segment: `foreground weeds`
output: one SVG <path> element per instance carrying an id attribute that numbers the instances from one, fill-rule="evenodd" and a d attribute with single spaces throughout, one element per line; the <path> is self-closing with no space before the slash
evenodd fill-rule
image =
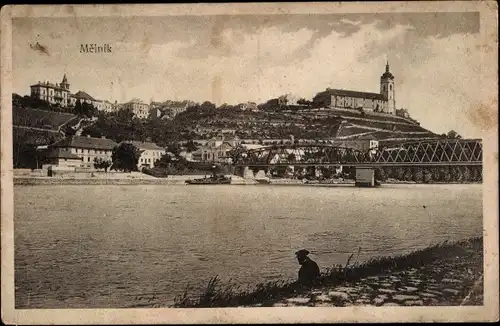
<path id="1" fill-rule="evenodd" d="M 323 272 L 316 287 L 329 286 L 337 286 L 352 283 L 369 276 L 373 276 L 400 270 L 419 267 L 438 259 L 463 255 L 472 248 L 475 252 L 482 252 L 482 236 L 463 241 L 452 243 L 444 242 L 424 249 L 411 252 L 407 254 L 395 257 L 378 257 L 362 263 L 358 263 L 359 249 L 354 259 L 355 254 L 351 254 L 344 266 L 340 265 L 332 266 Z M 219 276 L 211 277 L 204 291 L 199 296 L 194 296 L 188 293 L 189 284 L 182 295 L 175 298 L 174 307 L 230 307 L 255 305 L 268 306 L 284 298 L 305 294 L 311 291 L 311 287 L 304 287 L 291 280 L 281 280 L 271 281 L 257 285 L 251 289 L 245 289 L 230 283 L 222 284 Z M 355 262 L 351 263 L 353 257 Z"/>

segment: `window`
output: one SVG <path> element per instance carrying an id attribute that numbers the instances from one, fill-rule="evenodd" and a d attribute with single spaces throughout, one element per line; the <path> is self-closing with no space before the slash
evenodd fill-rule
<path id="1" fill-rule="evenodd" d="M 87 157 L 87 161 L 90 162 L 90 157 Z"/>
<path id="2" fill-rule="evenodd" d="M 389 88 L 392 92 L 392 85 L 389 85 Z"/>

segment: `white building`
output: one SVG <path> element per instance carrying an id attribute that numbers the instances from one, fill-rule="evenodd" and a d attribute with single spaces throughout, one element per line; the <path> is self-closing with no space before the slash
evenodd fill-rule
<path id="1" fill-rule="evenodd" d="M 92 105 L 101 111 L 111 112 L 114 108 L 113 104 L 106 100 L 95 99 L 87 93 L 83 91 L 79 91 L 75 94 L 70 93 L 70 85 L 67 80 L 66 74 L 64 74 L 62 81 L 60 84 L 40 81 L 36 84 L 30 86 L 31 90 L 31 96 L 48 102 L 52 104 L 58 104 L 64 107 L 74 107 L 79 100 L 82 103 L 87 103 Z"/>
<path id="2" fill-rule="evenodd" d="M 150 142 L 127 141 L 125 142 L 131 144 L 138 148 L 140 155 L 138 163 L 138 169 L 140 170 L 144 167 L 153 168 L 156 161 L 161 159 L 161 158 L 166 152 L 165 148 L 158 146 L 154 143 Z"/>
<path id="3" fill-rule="evenodd" d="M 149 117 L 150 111 L 150 106 L 142 101 L 136 98 L 135 98 L 130 101 L 124 104 L 123 104 L 122 108 L 131 110 L 137 118 L 142 119 L 146 119 Z"/>
<path id="4" fill-rule="evenodd" d="M 223 162 L 228 161 L 230 151 L 241 143 L 238 137 L 232 137 L 234 136 L 226 137 L 222 136 L 218 136 L 210 139 L 201 147 L 196 151 L 192 153 L 192 159 L 197 160 L 208 162 Z"/>
<path id="5" fill-rule="evenodd" d="M 51 145 L 50 146 L 51 149 L 61 149 L 63 152 L 57 152 L 57 155 L 67 155 L 61 157 L 64 158 L 71 159 L 75 156 L 81 158 L 80 167 L 94 168 L 94 160 L 97 158 L 107 161 L 112 161 L 112 151 L 117 144 L 112 140 L 104 137 L 99 138 L 79 136 L 72 136 L 66 138 Z M 67 153 L 73 154 L 70 156 L 65 154 Z M 53 158 L 57 159 L 59 158 L 55 157 Z"/>
<path id="6" fill-rule="evenodd" d="M 59 104 L 64 107 L 68 107 L 70 95 L 69 86 L 70 86 L 67 81 L 66 75 L 64 75 L 62 82 L 58 84 L 49 83 L 48 81 L 44 82 L 40 82 L 40 81 L 36 84 L 30 86 L 31 92 L 31 96 L 38 99 L 46 101 L 52 104 Z"/>

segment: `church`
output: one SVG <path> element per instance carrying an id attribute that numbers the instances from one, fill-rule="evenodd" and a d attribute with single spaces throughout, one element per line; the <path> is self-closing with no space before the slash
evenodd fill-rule
<path id="1" fill-rule="evenodd" d="M 380 93 L 375 93 L 355 91 L 350 90 L 334 89 L 328 88 L 324 91 L 319 93 L 314 97 L 313 102 L 317 106 L 326 107 L 334 109 L 361 109 L 365 111 L 384 113 L 395 115 L 396 113 L 395 92 L 394 77 L 390 70 L 389 64 L 387 61 L 385 72 L 381 75 L 380 82 Z"/>

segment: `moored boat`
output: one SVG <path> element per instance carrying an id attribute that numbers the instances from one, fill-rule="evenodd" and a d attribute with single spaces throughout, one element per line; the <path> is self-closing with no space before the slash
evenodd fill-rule
<path id="1" fill-rule="evenodd" d="M 212 185 L 227 184 L 231 184 L 231 177 L 227 177 L 223 175 L 219 175 L 217 176 L 212 176 L 203 178 L 188 180 L 185 181 L 186 184 L 203 184 Z"/>

